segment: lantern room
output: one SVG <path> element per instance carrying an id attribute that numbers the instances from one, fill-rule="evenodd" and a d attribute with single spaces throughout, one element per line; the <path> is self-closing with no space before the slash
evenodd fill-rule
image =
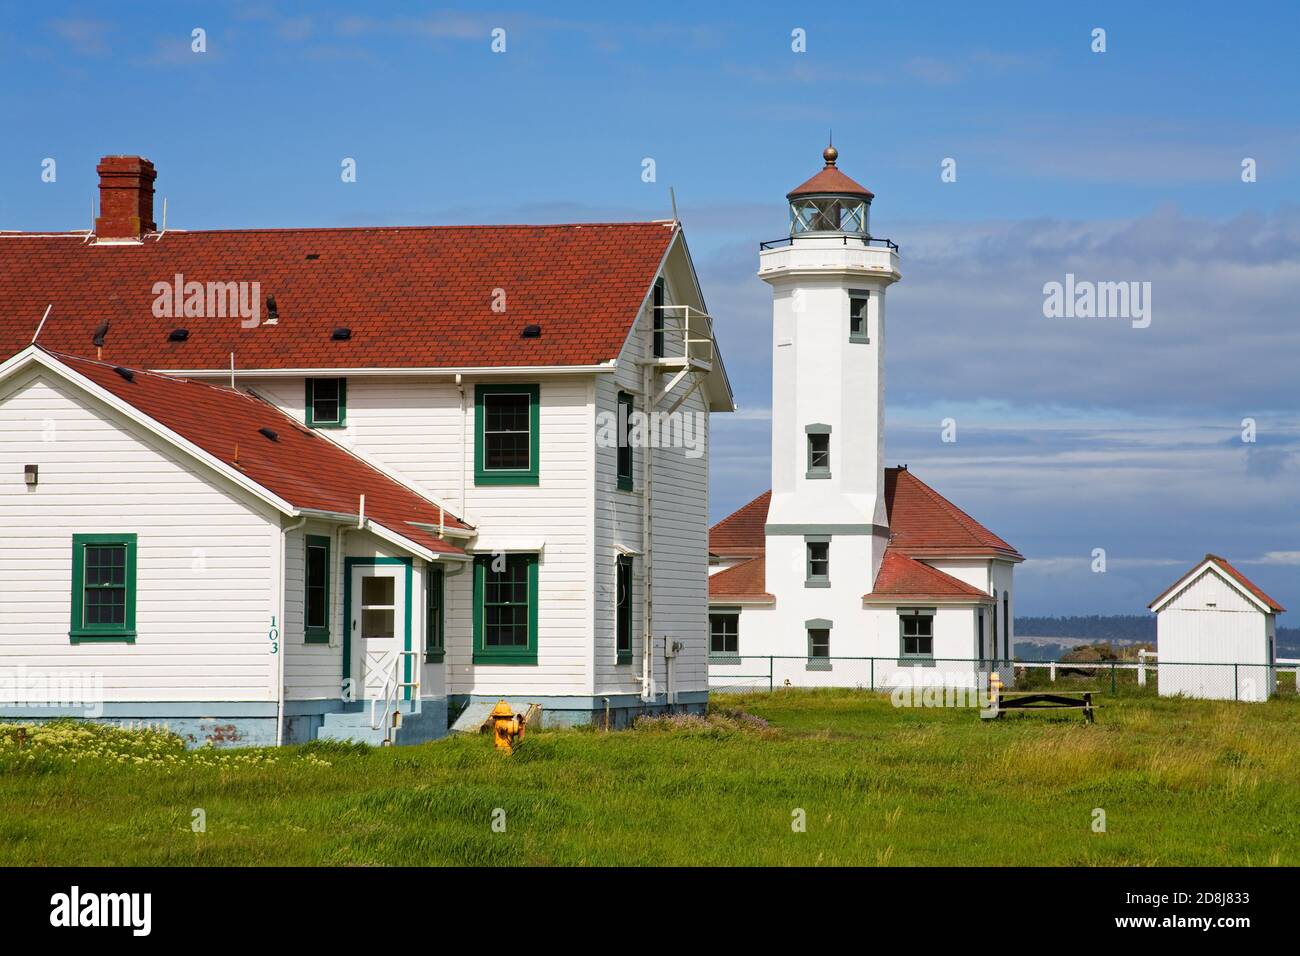
<path id="1" fill-rule="evenodd" d="M 869 237 L 869 210 L 874 194 L 840 171 L 836 166 L 838 152 L 834 146 L 829 146 L 823 152 L 824 168 L 809 180 L 787 194 L 790 211 L 790 233 L 792 237 L 807 234 L 839 234 Z"/>

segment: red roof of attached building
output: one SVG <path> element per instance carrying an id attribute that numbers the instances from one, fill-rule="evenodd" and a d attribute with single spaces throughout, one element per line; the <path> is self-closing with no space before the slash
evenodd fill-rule
<path id="1" fill-rule="evenodd" d="M 904 468 L 887 468 L 884 477 L 885 501 L 891 535 L 890 547 L 911 557 L 1004 557 L 1020 561 L 1023 557 L 1009 544 L 976 521 Z M 710 528 L 709 551 L 720 556 L 751 556 L 765 552 L 764 531 L 771 495 L 769 490 Z"/>
<path id="2" fill-rule="evenodd" d="M 228 369 L 232 350 L 239 369 L 473 368 L 595 365 L 617 358 L 675 232 L 670 221 L 566 225 L 171 231 L 129 244 L 87 242 L 84 235 L 0 234 L 0 359 L 28 346 L 47 306 L 52 306 L 38 341 L 44 348 L 85 355 L 98 326 L 109 323 L 102 358 L 118 365 L 159 370 Z M 261 326 L 245 330 L 239 318 L 154 317 L 155 283 L 174 283 L 177 274 L 187 282 L 260 282 Z M 266 325 L 265 298 L 275 297 L 279 324 Z M 187 342 L 169 342 L 168 334 L 178 326 L 190 330 Z M 352 329 L 349 341 L 334 341 L 330 335 L 338 326 Z M 520 332 L 529 324 L 541 325 L 541 337 L 524 339 Z"/>
<path id="3" fill-rule="evenodd" d="M 1022 560 L 1022 556 L 1008 543 L 982 525 L 904 468 L 890 468 L 885 471 L 885 498 L 891 535 L 890 546 L 912 557 L 993 556 Z"/>
<path id="4" fill-rule="evenodd" d="M 760 555 L 765 552 L 765 535 L 764 530 L 772 492 L 768 491 L 714 525 L 709 531 L 709 552 L 724 557 L 734 557 Z"/>
<path id="5" fill-rule="evenodd" d="M 773 595 L 765 592 L 765 557 L 759 556 L 744 561 L 732 567 L 711 575 L 709 579 L 709 599 L 720 601 L 728 599 L 752 602 L 758 601 L 769 602 L 774 601 Z"/>
<path id="6" fill-rule="evenodd" d="M 864 600 L 883 599 L 890 602 L 898 600 L 945 600 L 964 599 L 993 604 L 992 596 L 944 572 L 909 557 L 891 546 L 886 550 L 871 593 L 864 595 Z"/>
<path id="7" fill-rule="evenodd" d="M 1184 585 L 1191 574 L 1208 561 L 1226 574 L 1275 613 L 1283 613 L 1286 609 L 1264 592 L 1224 558 L 1208 552 L 1202 560 L 1150 603 L 1148 607 L 1153 608 L 1171 593 Z"/>
<path id="8" fill-rule="evenodd" d="M 427 499 L 266 402 L 234 389 L 131 369 L 131 381 L 119 373 L 113 365 L 71 355 L 52 353 L 55 359 L 216 458 L 239 471 L 256 484 L 297 508 L 357 516 L 360 496 L 365 495 L 365 516 L 383 527 L 434 552 L 458 554 L 464 551 L 412 521 L 437 527 L 441 519 L 449 529 L 468 529 L 466 524 Z M 259 431 L 268 427 L 275 435 L 274 440 Z"/>

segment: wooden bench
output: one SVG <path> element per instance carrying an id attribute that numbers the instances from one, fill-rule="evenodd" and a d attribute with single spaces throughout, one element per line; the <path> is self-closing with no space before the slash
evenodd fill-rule
<path id="1" fill-rule="evenodd" d="M 990 706 L 981 709 L 980 716 L 984 719 L 994 719 L 1002 717 L 1006 711 L 1015 710 L 1032 711 L 1036 710 L 1064 708 L 1082 709 L 1086 723 L 1094 723 L 1094 712 L 1091 691 L 1077 692 L 1021 692 L 996 690 Z"/>

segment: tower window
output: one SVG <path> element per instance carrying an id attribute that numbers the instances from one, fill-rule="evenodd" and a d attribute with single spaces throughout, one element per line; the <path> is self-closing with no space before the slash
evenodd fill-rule
<path id="1" fill-rule="evenodd" d="M 806 587 L 829 587 L 829 556 L 830 536 L 805 536 L 806 556 Z"/>
<path id="2" fill-rule="evenodd" d="M 808 670 L 831 670 L 830 647 L 830 632 L 833 625 L 831 621 L 826 619 L 812 619 L 805 622 L 807 637 L 808 656 L 806 665 Z"/>
<path id="3" fill-rule="evenodd" d="M 733 659 L 738 657 L 738 649 L 739 611 L 711 612 L 709 616 L 710 628 L 710 660 L 723 659 Z"/>
<path id="4" fill-rule="evenodd" d="M 869 291 L 851 291 L 849 295 L 849 341 L 856 343 L 869 343 L 868 320 Z"/>
<path id="5" fill-rule="evenodd" d="M 805 427 L 807 438 L 807 479 L 825 479 L 831 477 L 830 462 L 830 442 L 831 426 L 823 424 L 813 424 Z"/>

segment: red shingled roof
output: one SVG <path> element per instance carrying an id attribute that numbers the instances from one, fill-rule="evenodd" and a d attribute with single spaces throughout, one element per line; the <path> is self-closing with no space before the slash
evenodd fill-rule
<path id="1" fill-rule="evenodd" d="M 1019 560 L 1023 557 L 1009 544 L 976 521 L 944 497 L 903 468 L 890 468 L 885 471 L 885 496 L 891 539 L 891 546 L 912 557 L 941 556 L 1001 556 Z"/>
<path id="2" fill-rule="evenodd" d="M 315 368 L 319 369 L 591 365 L 617 358 L 672 238 L 671 222 L 566 225 L 174 231 L 133 244 L 86 243 L 80 235 L 0 234 L 0 358 L 15 354 L 28 344 L 48 304 L 53 306 L 38 342 L 45 347 L 77 355 L 88 352 L 95 328 L 109 322 L 103 359 L 124 366 L 165 370 L 226 369 L 233 349 L 238 366 L 245 369 Z M 178 273 L 188 282 L 260 282 L 261 301 L 275 297 L 279 323 L 245 330 L 238 318 L 155 318 L 155 282 L 172 283 Z M 168 333 L 179 326 L 189 329 L 188 342 L 168 342 Z M 343 325 L 352 329 L 350 341 L 331 341 L 331 331 Z M 521 338 L 525 324 L 541 324 L 541 338 Z M 497 289 L 503 292 L 505 311 L 493 311 Z"/>
<path id="3" fill-rule="evenodd" d="M 116 372 L 112 365 L 65 354 L 51 353 L 55 359 L 218 459 L 240 471 L 251 480 L 297 508 L 356 515 L 361 494 L 366 495 L 365 517 L 435 553 L 463 553 L 462 549 L 409 522 L 438 526 L 440 515 L 438 506 L 269 404 L 238 390 L 136 370 L 131 382 Z M 442 514 L 447 528 L 461 529 L 469 527 L 449 513 Z M 277 434 L 274 441 L 259 432 L 265 426 Z"/>
<path id="4" fill-rule="evenodd" d="M 773 595 L 765 592 L 765 557 L 759 556 L 742 562 L 732 567 L 711 575 L 709 579 L 709 599 L 726 599 L 756 601 L 774 601 Z"/>
<path id="5" fill-rule="evenodd" d="M 1019 560 L 1022 556 L 1008 543 L 987 529 L 905 469 L 887 468 L 884 477 L 885 500 L 891 534 L 891 547 L 912 557 L 967 556 L 975 557 L 998 556 Z M 763 554 L 765 550 L 764 530 L 771 494 L 769 490 L 710 528 L 709 551 L 724 556 L 750 556 Z"/>
<path id="6" fill-rule="evenodd" d="M 864 600 L 882 598 L 891 601 L 903 599 L 914 600 L 932 600 L 972 599 L 984 603 L 993 603 L 992 596 L 946 573 L 909 557 L 893 547 L 888 547 L 885 553 L 871 593 L 864 595 Z"/>
<path id="7" fill-rule="evenodd" d="M 765 536 L 764 531 L 771 495 L 768 491 L 714 525 L 709 531 L 709 552 L 723 557 L 762 555 L 765 551 Z"/>
<path id="8" fill-rule="evenodd" d="M 1220 569 L 1267 606 L 1275 613 L 1283 613 L 1286 609 L 1264 592 L 1224 558 L 1214 554 L 1207 553 L 1203 559 L 1193 568 L 1151 602 L 1147 607 L 1152 608 L 1172 592 L 1181 587 L 1187 582 L 1189 576 L 1206 561 Z"/>

